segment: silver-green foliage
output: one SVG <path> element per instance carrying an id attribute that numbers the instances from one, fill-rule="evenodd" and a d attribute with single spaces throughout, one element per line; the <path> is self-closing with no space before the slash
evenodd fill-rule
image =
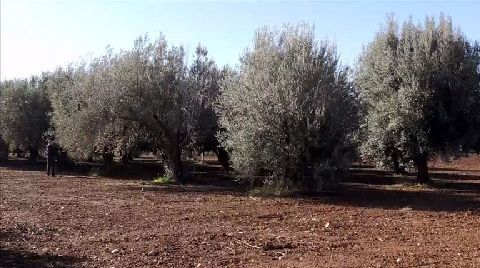
<path id="1" fill-rule="evenodd" d="M 462 32 L 453 28 L 450 19 L 441 16 L 438 23 L 432 18 L 427 18 L 423 25 L 415 25 L 411 20 L 407 21 L 400 27 L 394 19 L 390 17 L 387 23 L 364 50 L 360 57 L 356 74 L 356 81 L 359 91 L 363 114 L 363 120 L 361 125 L 363 142 L 361 149 L 363 157 L 371 159 L 381 166 L 390 166 L 395 163 L 425 165 L 429 154 L 436 152 L 462 149 L 466 150 L 474 144 L 470 142 L 479 138 L 478 129 L 478 110 L 480 97 L 479 84 L 479 47 L 468 42 Z"/>
<path id="2" fill-rule="evenodd" d="M 111 81 L 110 68 L 114 58 L 108 53 L 103 57 L 95 59 L 89 64 L 83 63 L 76 66 L 70 66 L 65 70 L 59 69 L 54 73 L 49 85 L 53 109 L 53 121 L 55 129 L 55 135 L 60 145 L 68 151 L 69 155 L 77 159 L 84 159 L 90 157 L 93 152 L 108 153 L 116 150 L 125 131 L 122 124 L 110 113 L 113 104 L 111 99 L 106 98 L 105 92 L 111 89 Z"/>
<path id="3" fill-rule="evenodd" d="M 166 41 L 162 36 L 151 43 L 146 36 L 136 40 L 133 49 L 116 53 L 109 51 L 103 56 L 84 64 L 72 67 L 66 71 L 59 71 L 55 80 L 51 83 L 54 112 L 53 121 L 60 144 L 75 158 L 87 157 L 93 150 L 107 150 L 111 152 L 122 152 L 141 136 L 153 137 L 155 144 L 167 157 L 167 167 L 173 177 L 178 178 L 182 175 L 181 156 L 183 150 L 190 144 L 201 138 L 199 122 L 199 116 L 203 110 L 208 109 L 212 99 L 216 93 L 218 73 L 214 64 L 207 56 L 206 49 L 199 47 L 196 54 L 196 59 L 190 70 L 187 65 L 183 48 L 178 46 L 168 46 Z"/>
<path id="4" fill-rule="evenodd" d="M 0 83 L 0 137 L 12 148 L 19 148 L 23 150 L 31 149 L 34 154 L 42 144 L 42 136 L 49 126 L 49 119 L 48 114 L 52 110 L 44 86 L 44 78 L 33 77 L 29 80 L 25 79 L 21 80 L 7 80 Z"/>
<path id="5" fill-rule="evenodd" d="M 305 181 L 308 171 L 317 167 L 322 169 L 315 173 L 321 176 L 322 170 L 340 168 L 344 165 L 345 153 L 355 126 L 354 122 L 355 106 L 346 68 L 340 66 L 334 45 L 323 42 L 319 43 L 315 41 L 313 28 L 306 25 L 288 26 L 278 29 L 262 28 L 255 33 L 253 48 L 247 50 L 241 58 L 240 68 L 226 80 L 218 101 L 218 110 L 221 128 L 226 131 L 219 133 L 223 144 L 231 153 L 231 159 L 234 169 L 247 178 L 260 174 L 269 174 L 275 181 L 289 181 L 299 186 Z"/>
<path id="6" fill-rule="evenodd" d="M 180 121 L 183 107 L 175 105 L 182 101 L 181 92 L 186 85 L 184 81 L 185 71 L 183 49 L 175 47 L 168 48 L 164 40 L 160 39 L 153 43 L 149 43 L 147 38 L 140 38 L 135 41 L 134 49 L 114 54 L 110 49 L 102 56 L 85 63 L 81 63 L 66 70 L 57 71 L 56 78 L 51 85 L 54 111 L 53 118 L 56 134 L 61 145 L 75 158 L 86 158 L 94 151 L 105 152 L 119 152 L 144 129 L 148 129 L 156 138 L 159 143 L 164 144 L 170 141 L 183 126 Z"/>

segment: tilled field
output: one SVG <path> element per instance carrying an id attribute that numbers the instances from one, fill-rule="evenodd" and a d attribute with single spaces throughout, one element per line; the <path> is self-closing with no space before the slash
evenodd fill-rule
<path id="1" fill-rule="evenodd" d="M 312 198 L 276 198 L 252 197 L 247 194 L 213 186 L 156 186 L 137 180 L 116 180 L 105 178 L 62 176 L 51 178 L 38 171 L 26 171 L 0 168 L 0 208 L 1 212 L 0 231 L 0 267 L 247 267 L 480 267 L 480 193 L 476 190 L 438 189 L 414 186 L 349 184 L 337 195 Z"/>

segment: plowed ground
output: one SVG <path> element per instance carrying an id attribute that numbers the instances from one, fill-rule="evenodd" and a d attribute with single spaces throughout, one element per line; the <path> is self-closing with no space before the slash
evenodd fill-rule
<path id="1" fill-rule="evenodd" d="M 480 171 L 473 169 L 464 172 L 440 170 L 431 177 L 439 177 L 431 187 L 399 184 L 397 178 L 387 173 L 362 168 L 352 171 L 351 177 L 337 194 L 291 198 L 256 197 L 235 189 L 202 184 L 157 186 L 146 181 L 60 175 L 54 178 L 47 177 L 40 171 L 31 171 L 0 167 L 0 267 L 291 267 L 480 267 Z"/>

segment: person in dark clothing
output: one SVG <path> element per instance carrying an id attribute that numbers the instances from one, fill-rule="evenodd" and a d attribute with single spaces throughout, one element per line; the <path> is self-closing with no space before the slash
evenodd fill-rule
<path id="1" fill-rule="evenodd" d="M 58 149 L 55 143 L 52 140 L 48 142 L 47 149 L 47 176 L 49 176 L 51 174 L 53 178 L 55 175 L 55 169 L 56 161 L 58 153 Z"/>

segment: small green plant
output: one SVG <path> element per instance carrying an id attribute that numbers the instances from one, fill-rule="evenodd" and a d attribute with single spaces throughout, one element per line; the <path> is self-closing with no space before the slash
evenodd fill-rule
<path id="1" fill-rule="evenodd" d="M 102 171 L 100 167 L 96 166 L 93 166 L 88 173 L 89 176 L 97 177 L 98 176 L 104 176 L 105 174 L 106 173 Z"/>
<path id="2" fill-rule="evenodd" d="M 254 187 L 254 188 L 250 190 L 250 194 L 257 196 L 273 196 L 280 197 L 291 196 L 297 189 L 292 185 L 286 181 L 283 180 L 267 179 L 263 185 L 262 186 Z"/>
<path id="3" fill-rule="evenodd" d="M 155 178 L 153 181 L 154 184 L 158 184 L 161 185 L 166 184 L 170 184 L 175 183 L 175 181 L 173 177 L 167 176 L 162 176 Z"/>

